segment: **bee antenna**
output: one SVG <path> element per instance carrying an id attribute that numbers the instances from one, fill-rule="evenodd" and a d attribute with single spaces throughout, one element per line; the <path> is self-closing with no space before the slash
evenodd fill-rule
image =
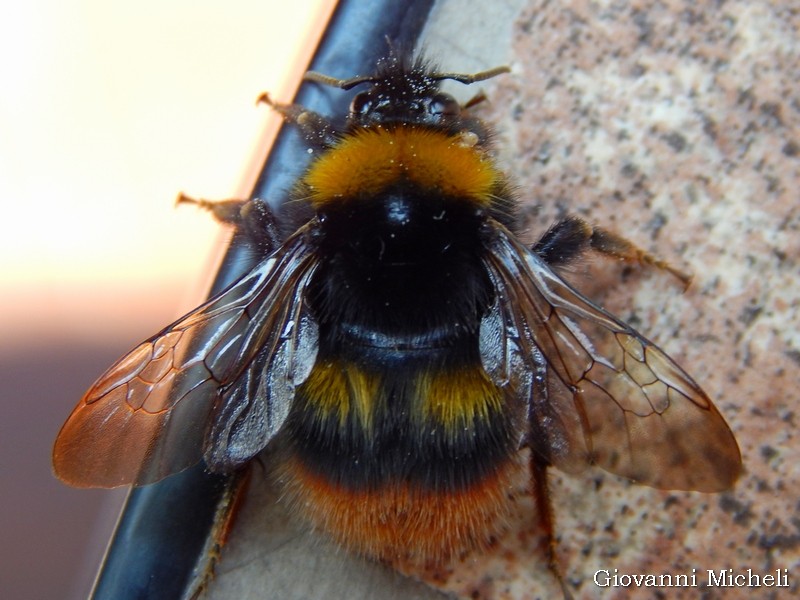
<path id="1" fill-rule="evenodd" d="M 489 79 L 501 74 L 510 72 L 510 67 L 503 65 L 473 74 L 453 73 L 433 73 L 429 75 L 430 78 L 437 81 L 447 79 L 454 80 L 464 84 L 470 84 Z"/>
<path id="2" fill-rule="evenodd" d="M 373 83 L 378 79 L 374 76 L 358 76 L 347 79 L 339 79 L 314 71 L 310 71 L 305 73 L 303 80 L 339 88 L 343 90 L 348 90 L 362 83 Z"/>

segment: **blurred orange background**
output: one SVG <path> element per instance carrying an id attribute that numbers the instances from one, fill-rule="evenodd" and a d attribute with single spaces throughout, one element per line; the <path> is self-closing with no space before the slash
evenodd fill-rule
<path id="1" fill-rule="evenodd" d="M 209 198 L 243 197 L 249 193 L 279 120 L 254 101 L 263 89 L 280 99 L 289 99 L 332 8 L 333 0 L 257 1 L 214 2 L 181 0 L 127 4 L 84 0 L 62 3 L 51 0 L 35 0 L 7 10 L 0 29 L 0 191 L 2 221 L 0 277 L 0 490 L 0 528 L 5 536 L 0 555 L 0 586 L 4 597 L 85 598 L 124 493 L 71 490 L 55 480 L 50 473 L 50 449 L 59 427 L 90 383 L 121 354 L 203 300 L 228 236 L 207 214 L 190 207 L 172 208 L 178 191 Z"/>

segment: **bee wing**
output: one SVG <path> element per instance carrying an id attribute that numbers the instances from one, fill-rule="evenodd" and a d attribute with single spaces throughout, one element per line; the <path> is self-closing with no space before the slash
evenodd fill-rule
<path id="1" fill-rule="evenodd" d="M 64 482 L 77 487 L 106 487 L 152 483 L 195 464 L 205 454 L 212 469 L 234 468 L 261 450 L 285 420 L 296 386 L 303 382 L 313 365 L 317 346 L 317 327 L 304 305 L 303 293 L 317 261 L 303 229 L 289 239 L 282 247 L 235 284 L 131 351 L 106 371 L 86 393 L 60 431 L 53 450 L 54 472 Z"/>
<path id="2" fill-rule="evenodd" d="M 520 365 L 534 375 L 525 390 L 531 390 L 528 409 L 531 416 L 530 446 L 553 464 L 568 470 L 589 463 L 644 484 L 663 489 L 688 489 L 708 492 L 729 489 L 741 472 L 741 456 L 733 434 L 712 402 L 694 381 L 661 350 L 623 322 L 593 304 L 556 275 L 536 254 L 524 246 L 499 224 L 493 222 L 494 233 L 485 262 L 496 293 L 495 306 L 482 323 L 480 337 L 483 366 L 495 382 L 503 386 L 519 377 Z"/>

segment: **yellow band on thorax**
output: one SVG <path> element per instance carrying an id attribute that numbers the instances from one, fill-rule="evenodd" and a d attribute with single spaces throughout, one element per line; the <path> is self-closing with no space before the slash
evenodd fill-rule
<path id="1" fill-rule="evenodd" d="M 340 143 L 313 163 L 303 179 L 310 192 L 309 200 L 316 209 L 328 202 L 353 198 L 374 196 L 395 183 L 405 181 L 446 196 L 469 199 L 484 206 L 491 202 L 493 192 L 502 176 L 481 147 L 477 146 L 474 134 L 451 135 L 434 129 L 405 126 L 398 126 L 390 129 L 378 128 L 360 130 L 342 139 Z"/>

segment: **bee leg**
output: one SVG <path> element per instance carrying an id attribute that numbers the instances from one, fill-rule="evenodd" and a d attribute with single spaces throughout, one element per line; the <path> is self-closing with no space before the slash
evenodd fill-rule
<path id="1" fill-rule="evenodd" d="M 531 451 L 530 467 L 534 498 L 537 507 L 539 526 L 544 535 L 542 539 L 543 552 L 547 556 L 549 569 L 558 582 L 565 600 L 572 600 L 573 597 L 564 580 L 557 554 L 555 532 L 555 522 L 547 479 L 547 464 L 543 462 L 536 452 Z"/>
<path id="2" fill-rule="evenodd" d="M 286 122 L 297 125 L 305 141 L 314 149 L 323 149 L 328 148 L 336 142 L 340 133 L 325 117 L 298 104 L 289 104 L 277 103 L 272 100 L 268 93 L 264 92 L 258 98 L 256 102 L 266 104 L 281 115 Z"/>
<path id="3" fill-rule="evenodd" d="M 231 199 L 218 201 L 213 201 L 193 198 L 181 192 L 177 198 L 176 204 L 194 204 L 205 210 L 209 211 L 215 219 L 221 223 L 234 226 L 268 254 L 275 250 L 282 241 L 277 217 L 266 201 L 260 199 L 244 200 Z"/>
<path id="4" fill-rule="evenodd" d="M 215 569 L 221 559 L 223 547 L 226 543 L 241 506 L 247 494 L 251 478 L 252 468 L 246 468 L 231 475 L 226 481 L 223 495 L 218 503 L 211 530 L 206 540 L 205 545 L 183 597 L 192 600 L 197 600 L 203 597 L 215 575 Z"/>
<path id="5" fill-rule="evenodd" d="M 693 277 L 640 248 L 630 241 L 619 235 L 591 224 L 576 216 L 569 216 L 553 225 L 531 249 L 552 267 L 566 266 L 590 250 L 608 257 L 616 258 L 623 261 L 649 265 L 668 272 L 679 280 L 687 289 Z"/>

